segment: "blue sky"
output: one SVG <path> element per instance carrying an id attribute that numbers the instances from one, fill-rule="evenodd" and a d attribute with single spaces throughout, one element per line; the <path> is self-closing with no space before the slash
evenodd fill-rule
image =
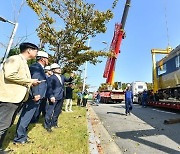
<path id="1" fill-rule="evenodd" d="M 165 13 L 165 9 L 166 11 L 168 28 L 169 40 L 169 44 L 174 48 L 179 45 L 180 41 L 180 10 L 179 8 L 180 4 L 180 0 L 131 0 L 131 6 L 129 10 L 128 16 L 125 28 L 126 33 L 126 37 L 123 41 L 121 45 L 121 52 L 117 60 L 116 66 L 115 81 L 128 82 L 137 81 L 141 81 L 152 82 L 152 63 L 150 50 L 154 48 L 159 48 L 164 49 L 168 46 L 167 31 Z M 16 43 L 22 39 L 22 36 L 27 36 L 26 41 L 34 42 L 35 44 L 39 43 L 35 30 L 39 22 L 37 17 L 35 13 L 29 8 L 25 5 L 22 9 L 18 19 L 19 25 L 16 36 L 14 42 Z M 107 24 L 107 32 L 99 35 L 95 38 L 91 39 L 90 44 L 91 48 L 97 50 L 107 48 L 109 48 L 113 35 L 114 31 L 114 27 L 115 23 L 120 22 L 126 0 L 119 0 L 117 7 L 113 10 L 114 14 L 114 18 Z M 103 75 L 106 59 L 101 58 L 103 62 L 94 66 L 88 63 L 87 76 L 87 83 L 91 85 L 95 90 L 101 83 L 105 82 Z M 1 16 L 14 22 L 14 13 L 17 17 L 17 11 L 20 5 L 19 0 L 4 0 L 0 7 L 0 16 Z M 6 44 L 11 33 L 13 26 L 7 23 L 0 22 L 0 42 Z M 113 0 L 87 0 L 88 2 L 96 4 L 96 8 L 100 10 L 105 10 L 110 7 Z M 4 53 L 5 49 L 0 44 L 0 58 Z M 103 41 L 107 42 L 107 45 L 102 43 Z M 157 55 L 157 59 L 161 58 Z M 16 13 L 13 12 L 16 10 Z"/>

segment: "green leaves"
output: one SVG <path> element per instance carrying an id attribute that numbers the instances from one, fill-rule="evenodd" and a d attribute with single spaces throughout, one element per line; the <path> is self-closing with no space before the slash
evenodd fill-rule
<path id="1" fill-rule="evenodd" d="M 15 55 L 21 54 L 20 53 L 20 49 L 18 48 L 12 48 L 14 49 L 10 49 L 10 51 L 8 55 L 8 57 Z"/>
<path id="2" fill-rule="evenodd" d="M 49 49 L 55 52 L 55 61 L 63 65 L 67 72 L 68 71 L 77 70 L 79 66 L 81 66 L 84 62 L 88 61 L 93 64 L 100 62 L 97 57 L 109 55 L 105 52 L 99 51 L 94 51 L 86 45 L 89 37 L 94 37 L 100 33 L 105 33 L 107 28 L 106 29 L 106 25 L 113 17 L 113 12 L 109 9 L 103 12 L 98 10 L 94 9 L 95 4 L 89 4 L 82 0 L 26 0 L 29 6 L 36 12 L 40 19 L 41 23 L 37 29 L 38 35 L 40 39 L 44 43 L 49 45 Z"/>

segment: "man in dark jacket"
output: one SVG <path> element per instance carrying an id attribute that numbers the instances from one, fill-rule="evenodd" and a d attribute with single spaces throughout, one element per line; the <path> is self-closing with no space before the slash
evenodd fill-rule
<path id="1" fill-rule="evenodd" d="M 142 96 L 142 107 L 145 107 L 145 109 L 147 105 L 147 101 L 148 95 L 146 90 L 144 90 Z"/>
<path id="2" fill-rule="evenodd" d="M 73 90 L 72 85 L 74 85 L 70 82 L 66 88 L 65 103 L 66 101 L 65 111 L 68 112 L 73 112 L 72 108 L 72 104 Z"/>
<path id="3" fill-rule="evenodd" d="M 86 89 L 83 93 L 83 97 L 82 104 L 83 102 L 83 107 L 86 107 L 88 98 L 88 91 Z"/>
<path id="4" fill-rule="evenodd" d="M 18 143 L 23 144 L 26 142 L 27 142 L 27 128 L 36 112 L 36 111 L 39 107 L 41 102 L 44 98 L 46 93 L 47 88 L 46 77 L 44 70 L 44 68 L 47 64 L 48 66 L 48 55 L 46 52 L 40 51 L 39 51 L 37 55 L 37 60 L 38 62 L 31 65 L 30 68 L 31 77 L 37 79 L 41 81 L 41 83 L 37 86 L 31 88 L 29 99 L 27 101 L 24 105 L 19 119 L 17 124 L 16 135 L 14 139 L 14 143 Z"/>
<path id="5" fill-rule="evenodd" d="M 130 112 L 132 109 L 133 95 L 132 91 L 130 89 L 130 84 L 128 84 L 126 89 L 125 96 L 125 110 L 126 116 L 127 116 L 128 112 L 130 116 Z"/>
<path id="6" fill-rule="evenodd" d="M 53 131 L 50 129 L 53 127 L 58 128 L 58 118 L 62 110 L 63 103 L 64 99 L 64 83 L 67 82 L 71 82 L 73 79 L 74 74 L 72 73 L 70 78 L 67 78 L 63 75 L 61 75 L 61 70 L 60 66 L 56 63 L 55 63 L 51 65 L 51 69 L 53 73 L 54 74 L 50 76 L 48 82 L 48 90 L 47 92 L 49 101 L 46 107 L 45 124 L 44 122 L 45 128 L 48 132 L 49 132 Z"/>
<path id="7" fill-rule="evenodd" d="M 31 121 L 31 123 L 36 123 L 38 121 L 41 114 L 42 112 L 42 116 L 45 117 L 46 111 L 47 96 L 47 92 L 46 90 L 46 94 L 44 98 L 44 100 L 43 98 L 40 104 L 39 109 L 38 107 Z M 52 75 L 52 70 L 51 72 L 50 66 L 46 66 L 44 69 L 46 76 L 46 82 L 48 86 L 48 81 L 50 76 Z"/>

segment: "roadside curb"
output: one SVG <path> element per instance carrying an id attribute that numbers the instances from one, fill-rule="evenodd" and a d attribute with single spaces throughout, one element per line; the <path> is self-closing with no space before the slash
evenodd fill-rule
<path id="1" fill-rule="evenodd" d="M 89 112 L 89 108 L 87 111 L 87 120 L 88 126 L 89 140 L 89 148 L 90 154 L 99 154 L 96 142 L 95 136 L 91 122 L 91 118 Z"/>
<path id="2" fill-rule="evenodd" d="M 101 122 L 99 118 L 91 106 L 91 105 L 88 104 L 88 109 L 87 116 L 88 124 L 89 138 L 89 142 L 90 154 L 122 154 L 121 150 L 120 149 L 112 138 L 109 134 L 108 132 Z"/>

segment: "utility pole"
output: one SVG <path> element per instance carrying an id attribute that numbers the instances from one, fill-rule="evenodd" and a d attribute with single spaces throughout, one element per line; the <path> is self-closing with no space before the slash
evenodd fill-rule
<path id="1" fill-rule="evenodd" d="M 9 41 L 8 46 L 2 60 L 0 65 L 0 69 L 2 69 L 3 65 L 3 64 L 7 58 L 12 45 L 13 41 L 14 38 L 18 27 L 18 23 L 14 23 L 14 22 L 8 20 L 1 17 L 0 16 L 0 21 L 5 22 L 7 22 L 14 25 L 14 27 Z"/>
<path id="2" fill-rule="evenodd" d="M 86 81 L 87 75 L 87 60 L 85 63 L 84 76 L 83 83 L 83 87 L 82 92 L 86 91 L 85 90 Z M 88 48 L 90 45 L 90 38 L 88 41 Z"/>

